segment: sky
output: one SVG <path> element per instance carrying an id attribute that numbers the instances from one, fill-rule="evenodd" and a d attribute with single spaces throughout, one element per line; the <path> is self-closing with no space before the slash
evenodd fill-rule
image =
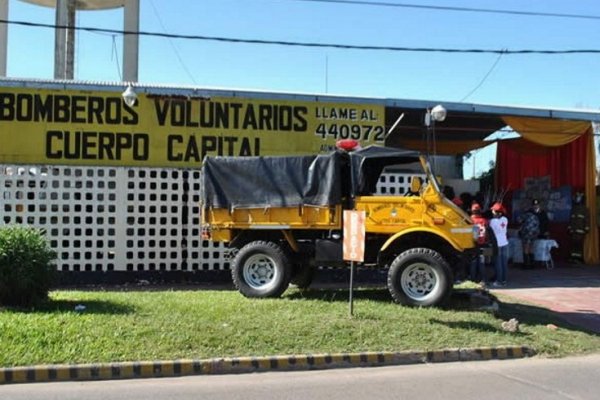
<path id="1" fill-rule="evenodd" d="M 459 54 L 313 48 L 176 39 L 142 36 L 140 40 L 139 82 L 143 84 L 169 84 L 300 93 L 319 93 L 363 97 L 414 99 L 490 104 L 576 109 L 600 109 L 600 54 L 534 55 Z M 509 50 L 549 50 L 600 49 L 600 2 L 596 0 L 503 0 L 426 0 L 365 0 L 374 3 L 411 4 L 597 16 L 597 19 L 563 18 L 425 9 L 298 0 L 140 0 L 140 31 L 230 38 L 377 46 Z M 9 25 L 7 76 L 23 78 L 53 78 L 54 33 L 51 29 Z M 121 82 L 122 54 L 122 36 L 79 31 L 76 35 L 75 78 L 79 80 Z M 77 13 L 77 26 L 123 30 L 123 9 L 83 11 Z M 9 0 L 9 20 L 54 24 L 54 10 L 16 0 Z M 466 162 L 465 175 L 477 175 L 488 168 L 495 151 L 494 146 L 488 146 Z"/>

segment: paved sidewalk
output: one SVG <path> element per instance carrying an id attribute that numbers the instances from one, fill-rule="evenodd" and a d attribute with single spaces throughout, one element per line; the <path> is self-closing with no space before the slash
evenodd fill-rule
<path id="1" fill-rule="evenodd" d="M 543 307 L 558 313 L 566 321 L 572 324 L 594 332 L 600 334 L 600 266 L 559 264 L 554 269 L 550 270 L 540 267 L 533 270 L 523 270 L 510 266 L 508 276 L 508 285 L 504 288 L 491 288 L 491 292 L 505 295 Z"/>

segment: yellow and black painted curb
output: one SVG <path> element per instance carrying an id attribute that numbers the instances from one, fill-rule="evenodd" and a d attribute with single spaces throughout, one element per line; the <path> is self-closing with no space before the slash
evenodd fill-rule
<path id="1" fill-rule="evenodd" d="M 43 365 L 39 366 L 0 368 L 0 384 L 38 382 L 126 379 L 173 377 L 196 375 L 228 374 L 275 371 L 310 370 L 340 368 L 383 366 L 441 362 L 447 362 L 521 358 L 535 355 L 535 350 L 527 346 L 502 346 L 495 347 L 464 349 L 450 349 L 430 351 L 376 352 L 280 356 L 264 357 L 243 357 L 219 358 L 196 360 L 153 361 L 63 365 Z"/>

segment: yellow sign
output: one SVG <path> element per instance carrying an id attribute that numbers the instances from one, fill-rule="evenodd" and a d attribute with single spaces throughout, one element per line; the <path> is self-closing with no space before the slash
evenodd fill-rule
<path id="1" fill-rule="evenodd" d="M 248 99 L 232 97 L 194 98 L 140 94 L 134 107 L 127 106 L 118 92 L 75 90 L 55 90 L 24 88 L 1 88 L 0 93 L 0 163 L 188 167 L 198 167 L 205 155 L 244 156 L 267 155 L 312 154 L 327 152 L 334 148 L 336 140 L 349 138 L 358 139 L 363 146 L 374 143 L 384 144 L 385 109 L 383 105 L 317 102 L 271 99 Z"/>

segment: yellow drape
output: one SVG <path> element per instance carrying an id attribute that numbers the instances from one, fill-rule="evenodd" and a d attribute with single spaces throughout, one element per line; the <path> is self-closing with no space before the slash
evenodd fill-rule
<path id="1" fill-rule="evenodd" d="M 591 124 L 585 121 L 573 121 L 523 117 L 502 117 L 503 121 L 524 138 L 535 143 L 546 146 L 560 146 L 570 143 L 588 130 Z"/>
<path id="2" fill-rule="evenodd" d="M 586 186 L 585 190 L 586 204 L 590 213 L 590 231 L 585 240 L 584 245 L 584 261 L 588 264 L 596 264 L 600 262 L 599 238 L 597 225 L 596 202 L 596 192 L 595 188 L 596 176 L 595 145 L 594 147 L 593 128 L 590 126 L 587 132 L 588 137 L 587 154 L 586 179 Z"/>
<path id="3" fill-rule="evenodd" d="M 600 262 L 599 239 L 597 225 L 595 184 L 596 180 L 596 169 L 595 152 L 593 136 L 593 129 L 591 123 L 586 121 L 573 121 L 520 117 L 502 117 L 503 121 L 523 137 L 528 140 L 544 146 L 559 146 L 567 144 L 585 134 L 588 138 L 586 161 L 586 185 L 585 189 L 586 205 L 590 211 L 590 232 L 586 237 L 584 244 L 584 261 L 588 264 L 596 264 Z"/>

